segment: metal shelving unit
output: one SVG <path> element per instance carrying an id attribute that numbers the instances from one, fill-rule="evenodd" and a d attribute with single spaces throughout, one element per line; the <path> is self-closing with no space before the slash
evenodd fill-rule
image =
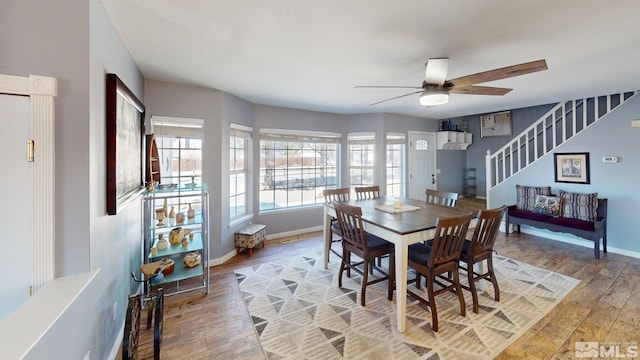
<path id="1" fill-rule="evenodd" d="M 209 199 L 207 187 L 200 184 L 184 185 L 161 188 L 145 192 L 143 198 L 143 217 L 144 221 L 142 254 L 144 264 L 151 263 L 167 258 L 174 261 L 174 270 L 161 281 L 151 281 L 152 288 L 161 286 L 165 287 L 165 296 L 173 295 L 198 289 L 204 289 L 209 294 L 210 274 L 207 262 L 209 258 L 209 234 L 208 215 Z M 185 249 L 182 244 L 168 245 L 167 249 L 163 250 L 158 249 L 155 255 L 151 253 L 151 248 L 157 246 L 159 234 L 162 234 L 165 239 L 169 240 L 169 232 L 176 227 L 190 230 L 193 235 L 193 239 L 187 239 L 187 245 Z M 185 221 L 180 224 L 172 224 L 165 218 L 162 225 L 158 225 L 155 210 L 163 208 L 166 202 L 168 208 L 174 208 L 175 213 L 184 212 Z M 200 253 L 200 264 L 192 268 L 185 267 L 183 263 L 184 256 L 193 252 Z M 195 210 L 195 217 L 189 220 L 187 216 L 189 205 Z M 169 284 L 176 285 L 173 292 L 167 286 Z M 202 282 L 193 281 L 197 277 L 201 277 Z"/>

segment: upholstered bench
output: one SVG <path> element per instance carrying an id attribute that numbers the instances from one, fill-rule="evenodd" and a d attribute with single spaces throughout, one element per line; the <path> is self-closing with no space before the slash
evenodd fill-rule
<path id="1" fill-rule="evenodd" d="M 266 238 L 266 225 L 258 224 L 251 224 L 243 229 L 235 233 L 235 244 L 238 255 L 242 249 L 248 249 L 249 253 L 249 256 L 252 256 L 252 249 L 260 243 L 264 249 L 264 241 Z"/>
<path id="2" fill-rule="evenodd" d="M 597 193 L 585 194 L 571 193 L 559 190 L 557 196 L 550 193 L 550 187 L 529 187 L 517 185 L 518 197 L 518 204 L 507 207 L 506 218 L 506 235 L 509 236 L 509 225 L 517 225 L 517 232 L 520 232 L 520 225 L 526 225 L 557 232 L 568 233 L 594 242 L 594 255 L 596 259 L 600 259 L 600 240 L 602 238 L 603 252 L 607 252 L 606 222 L 607 218 L 607 198 L 597 198 Z"/>

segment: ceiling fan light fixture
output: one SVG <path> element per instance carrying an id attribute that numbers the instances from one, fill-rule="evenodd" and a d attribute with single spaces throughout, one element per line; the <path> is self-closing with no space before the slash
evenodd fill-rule
<path id="1" fill-rule="evenodd" d="M 423 106 L 435 106 L 445 104 L 447 103 L 449 98 L 449 94 L 447 90 L 443 89 L 425 89 L 420 96 L 420 104 Z"/>

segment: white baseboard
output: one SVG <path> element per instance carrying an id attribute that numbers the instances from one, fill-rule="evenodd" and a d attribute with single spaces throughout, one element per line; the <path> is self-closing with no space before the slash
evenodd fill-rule
<path id="1" fill-rule="evenodd" d="M 567 243 L 593 249 L 595 244 L 592 241 L 586 240 L 570 234 L 550 232 L 525 225 L 521 225 L 521 232 L 532 235 Z M 607 248 L 607 252 L 623 255 L 635 258 L 640 258 L 640 252 L 632 251 L 613 247 L 608 244 Z M 500 230 L 504 232 L 505 228 L 505 223 L 503 222 Z M 513 233 L 512 229 L 511 233 Z"/>
<path id="2" fill-rule="evenodd" d="M 108 359 L 113 360 L 117 357 L 118 351 L 120 350 L 120 346 L 122 343 L 122 341 L 124 333 L 124 326 L 125 324 L 123 320 L 123 322 L 119 332 L 111 351 L 108 357 Z M 125 322 L 126 320 L 126 315 L 125 317 Z"/>
<path id="3" fill-rule="evenodd" d="M 289 237 L 302 234 L 323 230 L 323 226 L 317 226 L 315 227 L 307 228 L 273 234 L 267 234 L 266 239 L 269 240 L 279 238 Z M 233 250 L 222 256 L 222 257 L 210 259 L 208 265 L 213 266 L 221 265 L 232 258 L 238 254 L 234 248 Z"/>

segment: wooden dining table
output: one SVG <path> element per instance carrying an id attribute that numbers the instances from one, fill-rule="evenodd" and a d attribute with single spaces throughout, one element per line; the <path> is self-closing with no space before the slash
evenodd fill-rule
<path id="1" fill-rule="evenodd" d="M 427 203 L 422 201 L 406 198 L 399 198 L 403 206 L 399 209 L 394 208 L 395 197 L 381 197 L 381 198 L 362 200 L 350 200 L 343 203 L 355 206 L 359 206 L 362 210 L 362 217 L 364 230 L 390 242 L 395 245 L 397 324 L 397 328 L 400 332 L 404 332 L 406 328 L 406 307 L 407 287 L 408 245 L 434 238 L 438 218 L 454 217 L 469 214 L 470 210 Z M 324 244 L 323 255 L 324 267 L 328 269 L 329 250 L 331 243 L 331 218 L 335 216 L 335 211 L 330 204 L 325 204 L 324 209 Z"/>

